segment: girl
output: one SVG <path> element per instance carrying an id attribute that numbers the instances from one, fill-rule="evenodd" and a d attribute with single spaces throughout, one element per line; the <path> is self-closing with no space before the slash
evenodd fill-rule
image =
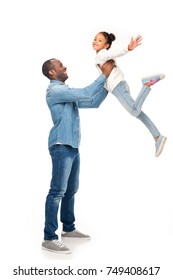
<path id="1" fill-rule="evenodd" d="M 117 64 L 116 58 L 124 55 L 138 46 L 141 45 L 142 38 L 139 34 L 134 40 L 132 36 L 130 43 L 127 47 L 120 51 L 110 49 L 112 43 L 116 38 L 114 34 L 105 32 L 99 32 L 95 37 L 92 44 L 93 48 L 96 52 L 96 56 L 95 63 L 100 73 L 101 67 L 105 61 L 113 59 L 115 64 L 115 66 L 112 71 L 106 82 L 105 86 L 107 90 L 117 97 L 117 98 L 124 108 L 133 116 L 141 120 L 151 133 L 155 140 L 155 156 L 158 157 L 162 151 L 167 138 L 160 133 L 157 128 L 147 115 L 141 110 L 143 104 L 151 89 L 150 87 L 165 77 L 165 74 L 157 74 L 142 78 L 142 82 L 143 86 L 140 92 L 135 101 L 131 98 L 129 87 L 127 83 L 124 79 L 124 74 L 120 69 Z"/>

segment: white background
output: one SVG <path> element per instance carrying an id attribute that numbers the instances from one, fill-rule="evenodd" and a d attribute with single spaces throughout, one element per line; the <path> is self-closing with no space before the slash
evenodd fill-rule
<path id="1" fill-rule="evenodd" d="M 172 48 L 172 14 L 171 1 L 141 1 L 133 0 L 129 1 L 97 0 L 91 2 L 75 0 L 23 1 L 22 0 L 1 2 L 0 12 L 1 44 L 0 60 L 1 64 L 1 108 L 0 112 L 1 130 L 1 192 L 0 196 L 1 218 L 1 253 L 3 279 L 13 279 L 13 269 L 18 267 L 27 268 L 34 267 L 45 268 L 73 266 L 87 268 L 94 267 L 105 270 L 106 266 L 123 266 L 162 267 L 158 276 L 149 276 L 153 279 L 163 279 L 172 280 L 173 272 L 171 271 L 173 246 L 172 240 L 173 228 L 172 190 L 173 183 L 172 174 L 173 159 L 172 104 Z M 99 31 L 113 32 L 117 36 L 116 46 L 128 44 L 131 37 L 140 34 L 144 37 L 142 45 L 126 56 L 119 58 L 118 62 L 131 89 L 131 94 L 135 99 L 141 87 L 141 77 L 162 71 L 167 77 L 154 86 L 144 105 L 143 109 L 168 139 L 163 152 L 159 158 L 155 158 L 155 148 L 153 138 L 142 123 L 128 114 L 113 96 L 109 95 L 99 109 L 80 110 L 82 128 L 80 189 L 76 196 L 76 225 L 78 229 L 91 235 L 91 241 L 84 242 L 66 243 L 73 251 L 72 255 L 62 256 L 41 251 L 41 244 L 43 237 L 45 199 L 48 192 L 51 175 L 51 162 L 47 147 L 48 134 L 52 124 L 49 112 L 45 100 L 45 92 L 49 81 L 41 74 L 41 67 L 44 61 L 53 57 L 60 59 L 67 66 L 69 77 L 66 83 L 73 87 L 84 87 L 91 83 L 98 75 L 94 65 L 95 54 L 92 48 L 92 40 Z M 116 275 L 108 276 L 101 274 L 94 278 L 103 279 L 117 279 Z M 119 279 L 133 279 L 124 275 Z M 83 276 L 84 280 L 95 277 Z M 139 279 L 150 279 L 147 276 Z M 25 280 L 25 276 L 19 278 Z M 27 278 L 32 279 L 34 275 Z"/>

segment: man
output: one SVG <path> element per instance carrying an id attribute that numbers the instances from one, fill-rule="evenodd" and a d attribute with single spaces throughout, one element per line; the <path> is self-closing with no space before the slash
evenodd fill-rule
<path id="1" fill-rule="evenodd" d="M 84 88 L 70 88 L 65 83 L 68 77 L 67 72 L 67 68 L 58 60 L 54 58 L 44 62 L 42 69 L 43 74 L 51 81 L 47 89 L 46 100 L 52 117 L 53 125 L 49 135 L 48 146 L 52 161 L 52 177 L 49 192 L 46 199 L 45 210 L 45 216 L 44 239 L 42 243 L 42 248 L 46 250 L 61 253 L 70 253 L 70 249 L 61 242 L 56 232 L 58 228 L 58 212 L 60 207 L 60 219 L 63 225 L 62 238 L 72 238 L 89 239 L 90 236 L 77 231 L 75 227 L 74 202 L 74 198 L 79 186 L 80 155 L 78 150 L 80 142 L 80 125 L 78 108 L 98 108 L 106 97 L 108 92 L 104 87 L 104 83 L 115 65 L 112 61 L 106 62 L 102 67 L 102 74 L 91 84 Z"/>

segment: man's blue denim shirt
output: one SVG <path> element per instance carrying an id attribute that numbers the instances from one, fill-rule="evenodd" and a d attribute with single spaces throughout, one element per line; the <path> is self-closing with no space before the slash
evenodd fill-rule
<path id="1" fill-rule="evenodd" d="M 46 99 L 48 106 L 50 110 L 53 123 L 53 127 L 50 131 L 48 142 L 48 149 L 52 146 L 57 143 L 62 143 L 73 147 L 78 149 L 80 142 L 80 121 L 78 108 L 98 108 L 103 101 L 106 97 L 108 92 L 104 87 L 104 84 L 106 80 L 106 76 L 102 74 L 91 84 L 84 88 L 70 88 L 64 83 L 60 81 L 56 80 L 51 80 L 49 85 L 47 89 Z"/>

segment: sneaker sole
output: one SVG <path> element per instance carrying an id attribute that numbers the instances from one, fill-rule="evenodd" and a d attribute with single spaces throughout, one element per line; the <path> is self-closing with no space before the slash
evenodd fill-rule
<path id="1" fill-rule="evenodd" d="M 61 238 L 71 240 L 89 240 L 92 238 L 90 237 L 73 237 L 61 236 Z"/>
<path id="2" fill-rule="evenodd" d="M 161 144 L 160 145 L 160 150 L 159 148 L 155 156 L 158 157 L 161 153 L 163 150 L 165 143 L 167 139 L 165 136 L 162 140 Z"/>
<path id="3" fill-rule="evenodd" d="M 69 251 L 57 251 L 46 248 L 42 246 L 42 248 L 43 250 L 55 253 L 60 254 L 71 254 L 71 253 L 70 249 Z"/>
<path id="4" fill-rule="evenodd" d="M 142 78 L 142 80 L 148 79 L 149 78 L 157 76 L 160 77 L 160 81 L 161 80 L 165 78 L 165 75 L 161 73 L 157 73 L 157 74 L 150 75 Z"/>

